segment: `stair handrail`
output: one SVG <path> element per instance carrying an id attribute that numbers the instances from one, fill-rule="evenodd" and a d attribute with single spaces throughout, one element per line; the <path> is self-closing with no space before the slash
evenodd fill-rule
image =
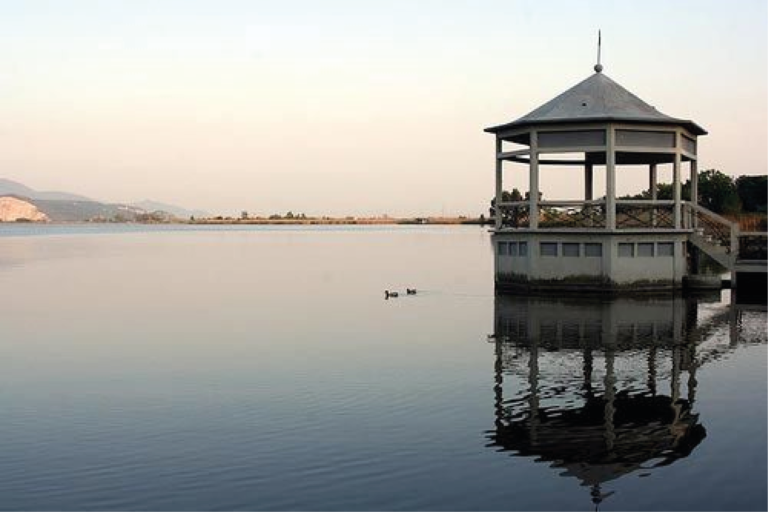
<path id="1" fill-rule="evenodd" d="M 698 213 L 706 217 L 711 221 L 721 224 L 730 231 L 729 242 L 726 248 L 730 254 L 731 258 L 735 259 L 738 253 L 739 227 L 738 223 L 731 221 L 712 211 L 698 204 L 687 202 L 685 206 L 689 209 L 691 218 L 688 222 L 690 223 L 688 227 L 694 229 L 698 227 L 697 218 L 695 214 Z"/>

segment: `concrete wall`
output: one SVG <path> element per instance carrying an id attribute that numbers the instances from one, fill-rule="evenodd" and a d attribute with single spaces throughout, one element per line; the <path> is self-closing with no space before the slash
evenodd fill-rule
<path id="1" fill-rule="evenodd" d="M 572 287 L 580 285 L 604 287 L 677 288 L 682 286 L 682 280 L 686 272 L 686 232 L 643 232 L 633 233 L 588 231 L 574 232 L 537 230 L 533 231 L 517 230 L 494 233 L 496 279 L 498 284 L 522 284 L 533 287 Z M 499 244 L 517 244 L 518 249 L 523 242 L 527 249 L 525 256 L 506 254 Z M 602 248 L 602 257 L 586 255 L 586 244 L 599 244 Z M 556 244 L 557 255 L 542 254 L 542 244 Z M 578 244 L 578 256 L 565 255 L 565 244 Z M 668 248 L 673 247 L 673 255 L 662 254 L 661 249 Z"/>

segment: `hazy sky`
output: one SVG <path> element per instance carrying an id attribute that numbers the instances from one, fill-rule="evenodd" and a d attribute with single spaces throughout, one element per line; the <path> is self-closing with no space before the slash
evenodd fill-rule
<path id="1" fill-rule="evenodd" d="M 158 200 L 225 213 L 247 211 L 263 214 L 290 210 L 316 214 L 480 214 L 493 194 L 493 139 L 483 128 L 516 119 L 590 75 L 595 61 L 597 28 L 603 28 L 603 72 L 666 114 L 694 120 L 711 132 L 700 141 L 700 169 L 717 168 L 729 174 L 766 174 L 768 103 L 768 4 L 765 0 L 713 1 L 526 1 L 516 0 L 258 1 L 210 0 L 38 1 L 0 0 L 0 175 L 38 189 L 71 191 L 107 201 Z M 542 185 L 546 199 L 576 199 L 582 172 L 544 171 Z M 644 172 L 629 168 L 618 178 L 619 192 L 639 190 L 648 182 Z M 517 184 L 510 173 L 509 188 Z"/>

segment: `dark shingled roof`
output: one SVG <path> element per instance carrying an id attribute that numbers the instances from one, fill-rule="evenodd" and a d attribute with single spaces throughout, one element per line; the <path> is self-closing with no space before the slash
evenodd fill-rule
<path id="1" fill-rule="evenodd" d="M 510 123 L 487 128 L 486 132 L 495 133 L 503 129 L 524 127 L 532 125 L 583 122 L 605 122 L 610 121 L 649 124 L 669 124 L 682 125 L 695 135 L 703 135 L 707 133 L 704 129 L 692 121 L 671 117 L 658 111 L 601 72 L 596 72 L 588 78 L 526 115 Z"/>

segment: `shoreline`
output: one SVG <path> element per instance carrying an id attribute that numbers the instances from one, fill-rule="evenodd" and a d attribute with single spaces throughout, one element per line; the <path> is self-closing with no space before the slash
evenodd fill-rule
<path id="1" fill-rule="evenodd" d="M 98 224 L 143 225 L 169 225 L 212 226 L 264 225 L 400 225 L 491 225 L 487 220 L 477 218 L 455 217 L 398 218 L 350 218 L 308 218 L 278 219 L 256 218 L 243 219 L 223 218 L 185 220 L 153 221 L 127 221 L 123 222 L 97 221 L 30 221 L 26 220 L 8 221 L 0 221 L 0 225 L 94 225 Z"/>

